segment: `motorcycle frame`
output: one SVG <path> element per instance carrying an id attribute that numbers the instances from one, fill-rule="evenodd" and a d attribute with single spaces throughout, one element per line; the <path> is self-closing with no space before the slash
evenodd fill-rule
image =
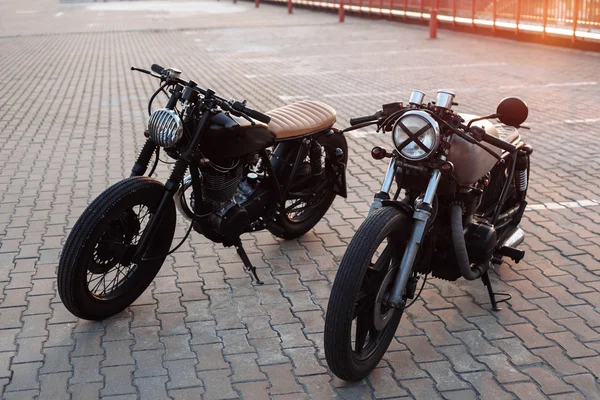
<path id="1" fill-rule="evenodd" d="M 141 237 L 133 259 L 142 257 L 161 222 L 164 209 L 177 192 L 188 168 L 192 177 L 192 187 L 195 198 L 202 200 L 201 186 L 202 182 L 198 172 L 197 157 L 197 149 L 203 134 L 207 128 L 210 118 L 219 111 L 215 111 L 216 102 L 208 96 L 204 98 L 204 111 L 185 151 L 179 156 L 165 185 L 165 191 L 157 209 L 148 224 Z M 278 180 L 267 152 L 264 148 L 259 153 L 269 180 L 268 184 L 273 187 L 278 199 L 276 212 L 281 213 L 285 211 L 285 199 L 291 187 L 291 178 L 283 189 Z M 313 141 L 322 135 L 337 134 L 331 129 L 309 134 L 300 137 L 278 141 L 276 143 L 297 140 L 303 148 L 299 150 L 293 165 L 291 176 L 295 174 L 299 165 L 308 154 L 310 143 L 309 136 Z M 160 148 L 148 137 L 132 169 L 131 177 L 144 175 L 146 171 L 153 153 Z M 341 165 L 335 177 L 334 192 L 345 197 L 345 165 Z M 166 107 L 173 110 L 181 94 L 181 87 L 175 89 Z M 331 163 L 339 163 L 334 158 Z M 230 246 L 236 243 L 223 243 Z"/>
<path id="2" fill-rule="evenodd" d="M 413 226 L 408 240 L 406 244 L 406 248 L 399 265 L 399 271 L 396 277 L 390 294 L 386 301 L 390 306 L 401 309 L 404 305 L 403 295 L 409 278 L 412 272 L 415 260 L 419 252 L 422 242 L 425 238 L 432 213 L 434 200 L 442 175 L 440 168 L 435 168 L 432 172 L 424 194 L 423 201 L 415 207 L 409 204 L 394 202 L 402 205 L 400 209 L 409 212 L 407 208 L 413 212 Z M 526 143 L 520 141 L 513 152 L 503 152 L 500 162 L 506 162 L 507 158 L 511 157 L 510 173 L 502 189 L 500 198 L 494 209 L 492 221 L 495 227 L 500 222 L 504 226 L 510 223 L 517 215 L 519 219 L 527 204 L 524 198 L 519 205 L 501 215 L 500 213 L 507 199 L 508 190 L 514 178 L 517 156 Z M 389 194 L 394 178 L 399 171 L 397 155 L 394 154 L 388 166 L 380 192 L 376 194 L 369 215 L 377 209 L 392 203 L 389 199 Z M 440 161 L 446 161 L 445 155 L 440 155 Z"/>

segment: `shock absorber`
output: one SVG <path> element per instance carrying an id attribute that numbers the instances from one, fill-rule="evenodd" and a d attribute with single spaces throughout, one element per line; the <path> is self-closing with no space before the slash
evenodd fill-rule
<path id="1" fill-rule="evenodd" d="M 518 200 L 524 200 L 528 185 L 529 156 L 525 151 L 519 151 L 517 156 L 517 160 L 515 168 L 515 186 L 517 193 Z"/>
<path id="2" fill-rule="evenodd" d="M 313 140 L 311 143 L 310 152 L 310 160 L 311 170 L 314 175 L 319 175 L 322 170 L 322 150 L 320 144 Z"/>

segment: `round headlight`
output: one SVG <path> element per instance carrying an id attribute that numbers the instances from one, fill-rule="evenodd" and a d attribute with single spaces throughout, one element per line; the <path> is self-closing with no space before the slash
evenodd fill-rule
<path id="1" fill-rule="evenodd" d="M 153 112 L 149 120 L 148 129 L 150 136 L 155 143 L 160 146 L 166 148 L 173 147 L 180 140 L 183 135 L 183 125 L 181 120 L 175 111 L 167 109 L 160 109 Z"/>
<path id="2" fill-rule="evenodd" d="M 401 155 L 409 160 L 422 160 L 428 157 L 436 151 L 439 145 L 440 139 L 440 131 L 439 124 L 428 113 L 417 110 L 409 111 L 404 114 L 397 120 L 393 129 L 393 138 L 394 144 Z"/>

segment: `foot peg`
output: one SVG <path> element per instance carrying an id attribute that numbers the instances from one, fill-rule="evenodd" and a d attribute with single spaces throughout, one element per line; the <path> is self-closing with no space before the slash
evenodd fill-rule
<path id="1" fill-rule="evenodd" d="M 498 303 L 506 302 L 512 298 L 512 295 L 508 293 L 494 292 L 491 286 L 491 283 L 487 270 L 481 277 L 484 284 L 487 288 L 488 293 L 492 306 L 492 311 L 501 311 L 503 308 L 498 307 Z M 499 300 L 496 300 L 496 295 L 504 296 L 505 297 Z"/>
<path id="2" fill-rule="evenodd" d="M 521 250 L 511 247 L 503 246 L 496 250 L 496 254 L 497 254 L 511 258 L 516 264 L 524 258 L 525 252 Z"/>
<path id="3" fill-rule="evenodd" d="M 257 284 L 261 285 L 264 283 L 259 278 L 256 271 L 256 267 L 253 266 L 248 256 L 243 247 L 241 240 L 238 238 L 237 242 L 235 243 L 235 247 L 237 252 L 243 263 L 246 271 L 251 272 L 254 277 Z"/>

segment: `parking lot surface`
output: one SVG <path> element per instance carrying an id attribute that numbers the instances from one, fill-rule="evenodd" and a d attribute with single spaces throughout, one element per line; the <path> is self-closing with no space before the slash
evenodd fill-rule
<path id="1" fill-rule="evenodd" d="M 340 25 L 335 15 L 298 9 L 290 16 L 284 7 L 220 1 L 182 2 L 58 2 L 46 0 L 10 0 L 0 3 L 0 386 L 4 399 L 147 399 L 368 399 L 372 398 L 459 399 L 600 399 L 597 378 L 600 374 L 600 170 L 598 136 L 600 55 L 440 30 L 438 40 L 429 40 L 426 27 L 350 17 Z M 457 94 L 458 110 L 478 114 L 492 113 L 503 96 L 518 95 L 531 107 L 526 140 L 534 146 L 529 208 L 524 219 L 526 259 L 518 264 L 506 263 L 491 273 L 496 290 L 514 295 L 501 312 L 492 312 L 482 282 L 428 280 L 420 300 L 406 312 L 391 348 L 370 378 L 354 384 L 343 383 L 328 371 L 323 352 L 324 311 L 339 261 L 381 183 L 386 165 L 369 157 L 373 145 L 393 146 L 390 137 L 367 130 L 349 134 L 348 199 L 339 198 L 316 229 L 298 240 L 284 242 L 265 232 L 244 236 L 245 246 L 266 285 L 253 286 L 233 248 L 224 249 L 195 233 L 165 264 L 149 289 L 126 311 L 104 322 L 79 321 L 65 310 L 56 292 L 55 272 L 63 241 L 87 204 L 108 186 L 127 176 L 144 140 L 147 101 L 157 82 L 128 70 L 131 65 L 148 68 L 153 63 L 177 67 L 184 75 L 228 98 L 247 99 L 250 107 L 264 111 L 301 99 L 322 100 L 338 110 L 338 127 L 346 127 L 350 117 L 371 114 L 387 102 L 407 100 L 412 88 L 422 89 L 432 100 L 437 89 L 453 89 Z M 175 238 L 183 238 L 186 225 L 181 222 Z M 168 170 L 163 167 L 158 178 L 165 178 Z"/>

